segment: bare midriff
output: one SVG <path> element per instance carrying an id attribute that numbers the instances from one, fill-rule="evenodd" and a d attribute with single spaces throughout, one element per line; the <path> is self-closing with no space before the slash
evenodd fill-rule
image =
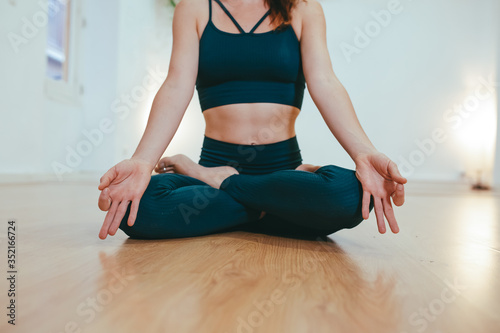
<path id="1" fill-rule="evenodd" d="M 293 106 L 271 103 L 239 103 L 237 104 L 225 105 L 207 109 L 203 113 L 206 123 L 205 136 L 217 140 L 231 143 L 249 145 L 256 145 L 273 143 L 289 139 L 295 136 L 295 121 L 301 110 Z"/>

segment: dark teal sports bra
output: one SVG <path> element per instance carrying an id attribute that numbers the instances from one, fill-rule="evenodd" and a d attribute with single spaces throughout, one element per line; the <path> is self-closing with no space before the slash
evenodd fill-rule
<path id="1" fill-rule="evenodd" d="M 230 33 L 218 29 L 212 21 L 212 0 L 209 0 L 209 20 L 200 39 L 199 52 L 199 64 L 196 85 L 202 112 L 210 108 L 227 104 L 267 102 L 294 106 L 301 109 L 304 95 L 305 84 L 300 51 L 300 43 L 291 25 L 280 31 L 276 30 L 260 33 L 254 33 L 255 30 L 270 13 L 270 9 L 249 32 L 245 32 L 229 12 L 219 0 L 215 0 L 238 28 L 241 33 Z"/>

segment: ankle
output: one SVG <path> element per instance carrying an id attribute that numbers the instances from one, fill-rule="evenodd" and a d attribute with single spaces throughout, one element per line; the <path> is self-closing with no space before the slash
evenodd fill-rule
<path id="1" fill-rule="evenodd" d="M 182 173 L 190 176 L 196 178 L 201 175 L 202 169 L 203 167 L 195 163 L 185 155 L 183 154 L 177 154 L 172 156 L 172 162 L 174 166 L 174 169 L 178 169 Z"/>

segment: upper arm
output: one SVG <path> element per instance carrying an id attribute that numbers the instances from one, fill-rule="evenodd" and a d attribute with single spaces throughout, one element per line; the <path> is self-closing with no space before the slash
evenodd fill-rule
<path id="1" fill-rule="evenodd" d="M 174 10 L 172 29 L 172 34 L 173 38 L 170 62 L 166 82 L 171 86 L 184 88 L 190 91 L 194 91 L 195 84 L 198 70 L 199 44 L 199 39 L 197 29 L 197 19 L 200 1 L 198 0 L 181 0 L 176 6 Z"/>
<path id="2" fill-rule="evenodd" d="M 304 75 L 309 89 L 314 87 L 316 83 L 321 84 L 338 80 L 333 70 L 329 52 L 327 47 L 326 32 L 326 22 L 324 13 L 321 4 L 316 0 L 307 0 L 307 2 L 301 2 L 300 14 L 302 19 L 301 30 L 301 52 Z"/>

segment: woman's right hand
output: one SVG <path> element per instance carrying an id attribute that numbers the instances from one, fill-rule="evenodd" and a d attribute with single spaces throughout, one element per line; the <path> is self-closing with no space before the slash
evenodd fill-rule
<path id="1" fill-rule="evenodd" d="M 98 237 L 104 239 L 109 235 L 113 236 L 119 228 L 121 221 L 125 215 L 130 202 L 132 202 L 129 217 L 127 223 L 131 227 L 134 223 L 136 218 L 140 200 L 146 189 L 151 179 L 151 173 L 154 166 L 144 160 L 131 158 L 123 161 L 117 164 L 110 169 L 101 177 L 98 189 L 102 191 L 100 195 L 98 205 L 101 210 L 108 211 Z"/>

